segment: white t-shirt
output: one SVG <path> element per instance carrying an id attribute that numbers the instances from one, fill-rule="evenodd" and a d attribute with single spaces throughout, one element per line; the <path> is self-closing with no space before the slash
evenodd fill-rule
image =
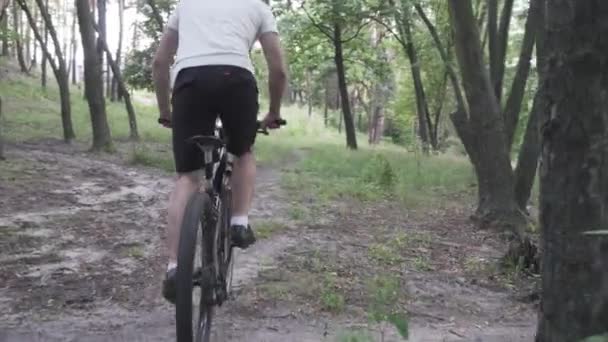
<path id="1" fill-rule="evenodd" d="M 276 20 L 269 7 L 261 0 L 181 0 L 169 18 L 167 26 L 171 29 L 178 31 L 179 36 L 177 53 L 171 76 L 173 84 L 180 70 L 190 67 L 209 65 L 231 65 L 241 67 L 249 70 L 253 73 L 254 69 L 249 54 L 250 50 L 261 34 L 269 32 L 277 32 Z"/>

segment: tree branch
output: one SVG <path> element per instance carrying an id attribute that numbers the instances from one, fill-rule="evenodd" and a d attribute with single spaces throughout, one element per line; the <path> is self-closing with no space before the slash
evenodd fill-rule
<path id="1" fill-rule="evenodd" d="M 345 44 L 351 41 L 357 37 L 359 37 L 358 36 L 363 28 L 368 25 L 372 21 L 364 21 L 357 29 L 355 33 L 350 37 L 342 40 L 342 43 Z"/>
<path id="2" fill-rule="evenodd" d="M 441 58 L 445 66 L 454 90 L 459 110 L 459 112 L 466 114 L 465 107 L 466 109 L 465 102 L 456 73 L 449 60 L 447 52 L 442 43 L 438 33 L 435 27 L 429 19 L 423 9 L 419 4 L 415 4 L 415 8 L 418 14 L 426 25 L 428 30 L 432 37 L 439 52 Z"/>
<path id="3" fill-rule="evenodd" d="M 495 77 L 493 80 L 497 97 L 500 100 L 502 96 L 502 90 L 505 70 L 506 56 L 509 32 L 514 0 L 505 0 L 502 10 L 497 39 L 497 61 L 498 63 Z"/>
<path id="4" fill-rule="evenodd" d="M 25 14 L 31 27 L 35 37 L 38 42 L 56 77 L 59 79 L 59 69 L 57 65 L 53 56 L 48 49 L 47 44 L 44 44 L 44 41 L 39 31 L 35 21 L 31 12 L 27 6 L 26 0 L 15 0 L 21 8 Z"/>
<path id="5" fill-rule="evenodd" d="M 525 31 L 516 72 L 504 112 L 505 126 L 507 137 L 507 147 L 512 147 L 513 139 L 518 121 L 529 73 L 531 67 L 530 62 L 534 47 L 537 29 L 537 20 L 539 11 L 537 0 L 531 0 L 525 27 Z"/>
<path id="6" fill-rule="evenodd" d="M 374 16 L 370 16 L 369 19 L 381 25 L 385 28 L 386 28 L 389 33 L 405 48 L 406 44 L 402 37 L 397 33 L 386 23 L 378 18 Z"/>
<path id="7" fill-rule="evenodd" d="M 489 48 L 490 72 L 490 77 L 493 85 L 497 78 L 498 66 L 499 62 L 498 57 L 498 30 L 497 26 L 498 18 L 498 0 L 487 0 L 487 12 L 488 10 L 487 19 L 487 25 Z"/>
<path id="8" fill-rule="evenodd" d="M 301 7 L 313 26 L 319 30 L 320 32 L 326 36 L 332 41 L 334 40 L 334 36 L 332 33 L 332 29 L 316 21 L 305 8 L 303 3 Z"/>

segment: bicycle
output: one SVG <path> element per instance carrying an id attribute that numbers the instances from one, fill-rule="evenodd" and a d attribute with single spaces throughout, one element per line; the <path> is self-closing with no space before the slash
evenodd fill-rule
<path id="1" fill-rule="evenodd" d="M 205 179 L 203 186 L 191 197 L 186 208 L 181 228 L 178 255 L 178 263 L 176 275 L 176 333 L 178 342 L 200 342 L 209 342 L 215 306 L 221 306 L 228 298 L 232 280 L 233 263 L 230 225 L 231 209 L 231 178 L 234 156 L 227 152 L 223 129 L 216 124 L 215 136 L 196 136 L 189 138 L 190 142 L 197 145 L 203 154 Z M 195 304 L 193 293 L 198 294 L 198 318 L 193 320 Z M 258 121 L 258 133 L 269 135 L 267 129 L 262 129 Z M 286 124 L 285 120 L 276 121 L 278 127 Z M 200 261 L 200 265 L 194 264 Z"/>

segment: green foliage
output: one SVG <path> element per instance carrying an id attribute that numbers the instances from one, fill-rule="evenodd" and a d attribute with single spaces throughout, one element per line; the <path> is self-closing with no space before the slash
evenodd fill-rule
<path id="1" fill-rule="evenodd" d="M 586 338 L 580 342 L 608 342 L 608 333 L 607 333 L 603 335 L 598 335 Z"/>
<path id="2" fill-rule="evenodd" d="M 408 322 L 407 315 L 399 309 L 400 285 L 399 279 L 393 276 L 375 276 L 368 284 L 368 292 L 370 296 L 370 306 L 368 311 L 370 320 L 377 323 L 386 322 L 392 324 L 403 338 L 407 339 L 409 335 Z"/>
<path id="3" fill-rule="evenodd" d="M 335 313 L 339 313 L 343 311 L 345 304 L 345 300 L 342 294 L 339 293 L 339 287 L 337 284 L 338 279 L 336 273 L 326 273 L 323 284 L 321 295 L 321 301 L 324 309 Z"/>
<path id="4" fill-rule="evenodd" d="M 401 263 L 403 259 L 398 251 L 393 248 L 389 245 L 385 244 L 372 244 L 369 248 L 369 254 L 370 258 L 381 264 L 390 266 L 395 265 Z"/>
<path id="5" fill-rule="evenodd" d="M 374 156 L 374 161 L 368 165 L 363 171 L 363 176 L 365 181 L 373 183 L 377 185 L 383 189 L 388 193 L 394 190 L 394 188 L 397 178 L 395 173 L 391 164 L 384 155 L 380 154 Z"/>
<path id="6" fill-rule="evenodd" d="M 125 80 L 132 88 L 153 91 L 152 62 L 158 43 L 154 41 L 151 45 L 141 50 L 131 50 L 126 57 L 123 73 Z"/>
<path id="7" fill-rule="evenodd" d="M 375 342 L 374 337 L 373 339 L 372 335 L 367 332 L 363 331 L 347 331 L 339 333 L 336 339 L 337 342 Z"/>

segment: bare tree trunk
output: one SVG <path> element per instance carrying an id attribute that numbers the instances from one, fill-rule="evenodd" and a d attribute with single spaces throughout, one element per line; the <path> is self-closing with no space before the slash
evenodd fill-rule
<path id="1" fill-rule="evenodd" d="M 343 55 L 342 29 L 339 23 L 336 21 L 333 28 L 334 34 L 333 40 L 335 53 L 334 58 L 337 70 L 339 87 L 345 128 L 346 133 L 347 147 L 351 149 L 357 149 L 356 134 L 351 110 L 350 106 L 349 97 L 346 80 L 346 74 Z"/>
<path id="2" fill-rule="evenodd" d="M 97 8 L 97 23 L 98 27 L 97 50 L 98 56 L 102 70 L 102 80 L 105 80 L 105 77 L 109 72 L 106 67 L 105 74 L 104 71 L 105 64 L 104 61 L 104 52 L 103 47 L 101 41 L 107 41 L 106 16 L 107 12 L 106 7 L 106 0 L 96 0 Z M 104 91 L 104 81 L 101 82 L 102 91 Z"/>
<path id="3" fill-rule="evenodd" d="M 43 53 L 41 64 L 41 84 L 42 88 L 46 89 L 47 81 L 47 54 Z M 47 26 L 43 24 L 44 39 L 41 45 L 48 45 L 48 31 Z M 44 8 L 48 9 L 49 0 L 45 0 Z M 41 22 L 44 23 L 44 17 Z"/>
<path id="4" fill-rule="evenodd" d="M 124 0 L 118 0 L 119 10 L 119 32 L 118 43 L 115 62 L 120 70 L 122 63 L 122 50 L 124 31 Z M 111 90 L 111 101 L 122 100 L 123 96 L 122 91 L 119 90 L 118 83 L 116 76 L 114 75 L 112 79 Z"/>
<path id="5" fill-rule="evenodd" d="M 76 0 L 76 5 L 82 41 L 82 46 L 84 55 L 85 91 L 86 97 L 89 105 L 93 134 L 93 143 L 92 150 L 98 151 L 111 149 L 111 136 L 106 114 L 105 103 L 103 89 L 103 79 L 102 68 L 96 48 L 94 23 L 89 6 L 88 0 Z"/>
<path id="6" fill-rule="evenodd" d="M 60 93 L 61 113 L 64 141 L 69 142 L 75 137 L 71 117 L 71 108 L 69 82 L 65 60 L 61 51 L 61 47 L 51 18 L 47 10 L 41 0 L 36 0 L 39 9 L 45 25 L 53 41 L 55 52 L 55 56 L 51 55 L 47 45 L 43 45 L 43 38 L 39 31 L 31 12 L 27 4 L 26 0 L 16 0 L 19 4 L 26 15 L 30 25 L 47 58 L 56 78 Z"/>
<path id="7" fill-rule="evenodd" d="M 328 91 L 326 86 L 325 90 L 324 109 L 324 127 L 328 127 L 328 101 L 329 103 L 328 95 Z"/>
<path id="8" fill-rule="evenodd" d="M 125 104 L 128 115 L 130 131 L 130 138 L 133 140 L 139 140 L 136 117 L 135 113 L 128 90 L 127 90 L 121 74 L 120 70 L 118 66 L 113 59 L 112 54 L 104 40 L 100 38 L 98 41 L 101 45 L 105 52 L 107 60 L 112 70 L 113 75 L 116 77 L 120 91 L 124 96 Z"/>
<path id="9" fill-rule="evenodd" d="M 15 31 L 14 38 L 15 48 L 19 65 L 21 72 L 28 74 L 29 70 L 25 61 L 23 47 L 21 39 L 22 39 L 22 31 L 21 14 L 18 10 L 16 3 L 13 3 L 13 26 Z"/>
<path id="10" fill-rule="evenodd" d="M 498 226 L 515 232 L 519 237 L 523 236 L 524 219 L 515 202 L 512 172 L 504 127 L 498 102 L 488 74 L 486 70 L 480 44 L 480 38 L 470 0 L 448 1 L 451 21 L 454 32 L 456 50 L 463 80 L 464 87 L 469 106 L 469 116 L 454 121 L 456 128 L 468 151 L 477 175 L 479 201 L 477 215 L 483 225 Z"/>
<path id="11" fill-rule="evenodd" d="M 514 0 L 504 0 L 500 19 L 500 23 L 498 23 L 498 30 L 496 38 L 496 44 L 497 52 L 496 50 L 498 64 L 493 69 L 496 74 L 492 74 L 492 79 L 494 83 L 495 92 L 500 104 L 502 97 L 504 74 L 505 74 L 506 56 L 509 40 L 508 40 Z"/>
<path id="12" fill-rule="evenodd" d="M 77 83 L 77 69 L 76 62 L 77 48 L 76 29 L 76 25 L 77 17 L 75 9 L 72 14 L 73 16 L 72 20 L 71 33 L 71 71 L 72 69 L 71 78 L 71 83 L 76 86 Z"/>
<path id="13" fill-rule="evenodd" d="M 536 42 L 536 57 L 538 78 L 540 86 L 538 87 L 528 121 L 515 172 L 515 194 L 517 203 L 522 211 L 526 211 L 526 207 L 529 200 L 535 177 L 537 170 L 540 153 L 540 137 L 539 118 L 543 115 L 539 114 L 541 110 L 547 110 L 547 105 L 543 102 L 547 96 L 543 95 L 547 64 L 546 62 L 545 33 L 545 0 L 533 0 L 531 3 L 531 9 L 529 17 L 533 15 L 532 10 L 536 11 L 535 15 L 537 23 L 535 28 Z"/>
<path id="14" fill-rule="evenodd" d="M 28 72 L 32 67 L 32 50 L 31 44 L 33 41 L 31 38 L 31 29 L 29 25 L 23 25 L 23 23 L 20 23 L 25 27 L 24 38 L 24 42 L 23 42 L 25 46 L 24 51 L 24 61 L 25 61 L 28 68 Z M 36 13 L 34 13 L 34 18 L 36 18 Z"/>
<path id="15" fill-rule="evenodd" d="M 61 112 L 64 141 L 69 142 L 76 137 L 73 128 L 71 116 L 71 107 L 69 83 L 69 78 L 67 71 L 66 61 L 64 57 L 59 39 L 51 17 L 48 10 L 48 0 L 43 4 L 42 0 L 36 0 L 42 18 L 46 29 L 53 43 L 55 51 L 55 56 L 57 60 L 56 70 L 54 71 L 58 84 L 60 92 Z M 32 29 L 36 29 L 34 21 L 30 21 Z M 46 58 L 53 58 L 50 55 Z"/>
<path id="16" fill-rule="evenodd" d="M 566 0 L 562 1 L 547 1 L 546 26 L 547 69 L 545 83 L 547 108 L 541 111 L 540 122 L 542 129 L 542 158 L 540 170 L 541 188 L 541 234 L 543 246 L 542 285 L 541 301 L 536 342 L 560 342 L 581 341 L 585 338 L 606 333 L 608 313 L 608 235 L 587 235 L 587 231 L 607 230 L 608 226 L 608 104 L 606 71 L 608 67 L 608 46 L 603 39 L 608 36 L 606 4 L 604 0 Z"/>
<path id="17" fill-rule="evenodd" d="M 306 98 L 308 109 L 308 117 L 312 117 L 313 105 L 313 94 L 311 78 L 312 78 L 311 71 L 312 70 L 307 69 L 306 72 Z"/>
<path id="18" fill-rule="evenodd" d="M 35 37 L 31 38 L 29 39 L 31 39 L 31 43 L 33 47 L 33 52 L 31 60 L 30 69 L 30 70 L 36 67 L 37 65 L 37 58 L 38 50 L 37 50 L 39 43 L 38 45 L 37 41 Z M 39 10 L 36 6 L 34 9 L 34 20 L 37 24 L 39 20 Z"/>
<path id="19" fill-rule="evenodd" d="M 507 138 L 507 147 L 511 149 L 517 125 L 519 121 L 519 116 L 531 65 L 530 63 L 536 39 L 537 31 L 538 16 L 540 9 L 538 4 L 538 0 L 531 0 L 527 18 L 526 20 L 524 36 L 516 72 L 506 104 L 504 114 L 505 127 Z M 502 79 L 499 79 L 500 86 L 502 89 Z M 504 61 L 502 70 L 504 74 Z"/>
<path id="20" fill-rule="evenodd" d="M 416 109 L 418 120 L 418 135 L 422 144 L 424 152 L 428 152 L 429 136 L 429 127 L 427 119 L 429 118 L 429 109 L 423 84 L 418 56 L 413 40 L 411 29 L 411 24 L 410 3 L 402 0 L 399 4 L 401 12 L 395 10 L 395 18 L 402 38 L 400 40 L 410 63 L 410 68 L 414 85 L 416 100 Z M 392 6 L 396 6 L 392 0 L 390 2 Z"/>
<path id="21" fill-rule="evenodd" d="M 523 142 L 518 157 L 517 165 L 514 173 L 515 185 L 514 183 L 515 198 L 520 209 L 525 212 L 527 211 L 527 205 L 530 198 L 532 188 L 537 169 L 538 162 L 540 151 L 538 119 L 540 110 L 543 107 L 541 103 L 542 99 L 541 91 L 539 88 L 535 97 L 533 106 L 529 117 Z"/>
<path id="22" fill-rule="evenodd" d="M 4 149 L 4 145 L 3 134 L 2 129 L 3 131 L 4 124 L 2 112 L 2 99 L 0 96 L 0 161 L 5 160 Z"/>
<path id="23" fill-rule="evenodd" d="M 0 13 L 1 18 L 2 16 L 2 20 L 0 20 L 0 32 L 2 32 L 2 46 L 1 55 L 4 56 L 9 56 L 10 51 L 9 49 L 8 28 L 8 13 L 7 8 L 3 8 L 1 12 Z"/>

